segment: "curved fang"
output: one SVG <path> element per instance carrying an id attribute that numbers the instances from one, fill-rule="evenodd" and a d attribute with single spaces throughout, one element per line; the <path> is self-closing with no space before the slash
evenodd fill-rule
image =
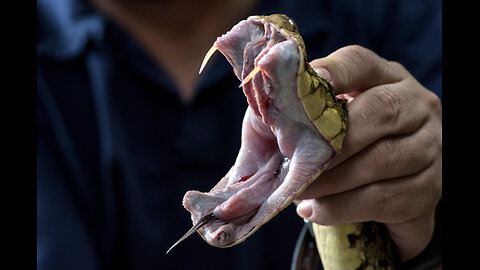
<path id="1" fill-rule="evenodd" d="M 211 213 L 204 216 L 183 236 L 176 242 L 167 250 L 166 254 L 168 254 L 170 250 L 171 250 L 177 245 L 184 240 L 197 231 L 202 227 L 208 223 L 213 221 L 217 219 L 214 215 L 215 214 Z"/>
<path id="2" fill-rule="evenodd" d="M 205 56 L 202 62 L 199 72 L 199 74 L 202 72 L 208 61 L 213 54 L 218 48 L 214 44 L 209 50 Z"/>
<path id="3" fill-rule="evenodd" d="M 261 71 L 261 70 L 260 66 L 255 67 L 245 78 L 244 78 L 239 86 L 240 89 L 244 84 L 245 84 L 249 82 L 257 73 Z"/>

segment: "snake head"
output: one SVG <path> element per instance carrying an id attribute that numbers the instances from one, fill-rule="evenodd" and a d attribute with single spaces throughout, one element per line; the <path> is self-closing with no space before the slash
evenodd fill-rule
<path id="1" fill-rule="evenodd" d="M 242 124 L 242 145 L 234 165 L 213 189 L 208 192 L 189 191 L 184 195 L 183 205 L 191 214 L 193 223 L 198 224 L 204 216 L 212 213 L 216 219 L 197 230 L 206 242 L 217 247 L 228 247 L 242 242 L 283 209 L 314 180 L 320 175 L 328 161 L 339 151 L 345 131 L 345 116 L 333 93 L 331 86 L 316 74 L 308 64 L 303 41 L 293 20 L 282 14 L 275 14 L 268 16 L 252 16 L 234 26 L 230 31 L 218 38 L 207 54 L 202 64 L 201 71 L 212 54 L 218 49 L 231 64 L 249 104 Z"/>

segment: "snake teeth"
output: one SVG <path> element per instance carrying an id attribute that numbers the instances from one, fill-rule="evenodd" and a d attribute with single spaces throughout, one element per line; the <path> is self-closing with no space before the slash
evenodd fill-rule
<path id="1" fill-rule="evenodd" d="M 244 78 L 239 86 L 240 89 L 244 84 L 245 84 L 249 82 L 257 73 L 261 72 L 261 67 L 259 66 L 257 66 Z"/>
<path id="2" fill-rule="evenodd" d="M 209 49 L 209 50 L 205 56 L 202 62 L 199 72 L 200 75 L 206 65 L 208 61 L 216 50 L 218 49 L 215 44 Z"/>

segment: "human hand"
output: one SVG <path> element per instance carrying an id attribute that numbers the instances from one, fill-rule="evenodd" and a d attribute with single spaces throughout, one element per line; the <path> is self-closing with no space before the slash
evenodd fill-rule
<path id="1" fill-rule="evenodd" d="M 401 64 L 385 60 L 366 48 L 355 45 L 342 48 L 323 58 L 312 61 L 311 65 L 321 76 L 330 81 L 339 97 L 348 99 L 349 118 L 347 124 L 347 133 L 343 145 L 342 153 L 333 158 L 326 167 L 326 171 L 307 188 L 297 199 L 297 213 L 310 221 L 323 225 L 333 225 L 356 222 L 373 221 L 384 223 L 387 228 L 402 261 L 415 257 L 428 245 L 434 230 L 434 212 L 442 192 L 442 107 L 438 97 L 420 84 Z"/>

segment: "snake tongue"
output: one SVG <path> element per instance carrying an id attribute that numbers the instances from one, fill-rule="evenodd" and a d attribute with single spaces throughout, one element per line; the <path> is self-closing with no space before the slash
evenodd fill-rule
<path id="1" fill-rule="evenodd" d="M 230 170 L 210 192 L 189 191 L 184 195 L 183 206 L 191 212 L 193 224 L 197 224 L 202 217 L 209 213 L 213 214 L 217 220 L 207 224 L 197 231 L 211 246 L 226 247 L 240 243 L 285 207 L 319 175 L 325 165 L 335 153 L 333 149 L 319 133 L 307 116 L 297 92 L 297 81 L 302 59 L 297 43 L 281 33 L 271 24 L 256 20 L 245 20 L 234 26 L 230 32 L 218 38 L 213 47 L 221 52 L 232 65 L 234 72 L 242 82 L 243 90 L 249 104 L 242 126 L 242 145 L 234 165 Z"/>

